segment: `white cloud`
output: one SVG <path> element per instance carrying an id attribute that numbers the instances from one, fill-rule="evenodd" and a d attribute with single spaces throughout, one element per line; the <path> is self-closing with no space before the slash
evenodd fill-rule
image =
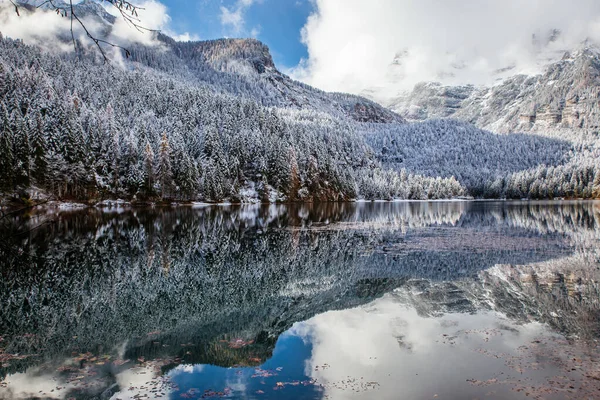
<path id="1" fill-rule="evenodd" d="M 239 35 L 244 32 L 246 23 L 245 18 L 245 13 L 247 9 L 255 3 L 261 0 L 239 0 L 231 7 L 220 6 L 220 12 L 221 10 L 220 19 L 222 26 L 227 29 L 227 31 L 234 35 Z M 251 30 L 251 35 L 256 37 L 260 32 L 260 27 L 256 27 Z"/>
<path id="2" fill-rule="evenodd" d="M 42 11 L 30 12 L 22 7 L 18 16 L 15 12 L 14 7 L 6 0 L 0 0 L 0 32 L 7 37 L 23 39 L 24 43 L 42 45 L 46 50 L 57 51 L 72 51 L 72 44 L 68 41 L 56 40 L 57 37 L 70 38 L 70 17 L 61 17 L 50 11 Z M 136 3 L 142 8 L 138 10 L 139 18 L 139 25 L 149 29 L 161 31 L 177 40 L 198 40 L 198 37 L 187 32 L 180 34 L 176 33 L 171 27 L 171 20 L 166 6 L 157 0 L 148 0 Z M 114 7 L 105 5 L 106 10 L 117 17 L 107 41 L 124 46 L 133 43 L 141 43 L 147 45 L 157 45 L 156 33 L 148 31 L 139 31 L 125 21 Z M 103 26 L 98 22 L 88 17 L 83 19 L 85 26 L 94 36 L 103 31 Z M 93 46 L 81 27 L 75 22 L 74 27 L 75 37 L 85 44 Z M 107 52 L 111 53 L 111 49 L 106 48 Z"/>
<path id="3" fill-rule="evenodd" d="M 178 41 L 188 41 L 199 40 L 198 35 L 188 33 L 190 32 L 179 33 L 174 30 L 171 23 L 173 21 L 168 13 L 168 8 L 161 2 L 154 0 L 147 0 L 135 3 L 141 8 L 138 11 L 140 23 L 139 24 L 145 28 L 160 31 Z M 148 45 L 156 44 L 155 37 L 153 33 L 145 31 L 141 32 L 131 26 L 123 18 L 118 18 L 113 29 L 113 36 L 131 41 Z M 112 6 L 106 5 L 107 10 L 117 17 L 119 17 L 118 11 Z"/>
<path id="4" fill-rule="evenodd" d="M 196 34 L 190 34 L 189 32 L 185 32 L 181 34 L 179 34 L 173 33 L 168 30 L 165 30 L 165 34 L 166 34 L 174 39 L 174 40 L 182 42 L 195 41 L 199 41 L 200 37 Z"/>
<path id="5" fill-rule="evenodd" d="M 315 11 L 308 19 L 302 33 L 302 39 L 308 49 L 309 57 L 293 70 L 294 77 L 326 90 L 345 91 L 357 93 L 369 88 L 387 89 L 389 95 L 423 80 L 436 80 L 448 83 L 488 83 L 498 76 L 493 73 L 502 68 L 514 66 L 513 70 L 530 71 L 537 67 L 542 49 L 544 57 L 550 54 L 557 58 L 560 50 L 572 47 L 587 37 L 600 38 L 600 2 L 596 0 L 424 0 L 416 2 L 411 0 L 314 0 Z M 547 46 L 542 46 L 552 29 L 560 29 L 562 33 L 559 40 Z M 534 33 L 543 43 L 536 45 L 531 42 Z M 397 54 L 402 56 L 392 65 Z"/>
<path id="6" fill-rule="evenodd" d="M 0 32 L 7 37 L 22 39 L 25 43 L 34 44 L 43 44 L 49 50 L 58 50 L 63 51 L 67 49 L 73 49 L 71 44 L 53 40 L 48 40 L 48 38 L 54 38 L 60 34 L 64 34 L 69 32 L 69 22 L 67 18 L 62 18 L 53 13 L 30 13 L 23 9 L 20 10 L 20 16 L 17 15 L 14 9 L 7 0 L 0 2 Z M 80 35 L 81 31 L 76 33 Z"/>
<path id="7" fill-rule="evenodd" d="M 325 397 L 332 399 L 348 399 L 348 391 L 365 389 L 365 382 L 375 382 L 379 384 L 360 394 L 365 398 L 394 399 L 401 392 L 403 398 L 433 398 L 436 393 L 451 393 L 457 382 L 465 383 L 465 377 L 481 376 L 491 366 L 485 356 L 474 350 L 486 343 L 486 347 L 499 354 L 512 355 L 519 346 L 530 343 L 534 338 L 549 334 L 546 327 L 538 323 L 516 324 L 493 312 L 472 314 L 448 314 L 442 317 L 430 318 L 419 315 L 414 307 L 402 305 L 402 299 L 407 294 L 401 293 L 398 299 L 395 293 L 388 294 L 373 302 L 358 308 L 320 314 L 307 321 L 296 323 L 290 331 L 312 345 L 311 357 L 305 363 L 305 373 L 323 385 Z M 489 342 L 483 342 L 486 338 L 484 331 L 497 329 L 499 325 L 511 327 L 500 334 L 488 338 Z M 453 345 L 445 344 L 443 335 L 454 335 L 458 331 Z M 472 386 L 467 384 L 460 389 L 466 399 Z M 511 371 L 506 366 L 502 366 L 502 373 Z"/>
<path id="8" fill-rule="evenodd" d="M 237 32 L 241 30 L 243 26 L 244 22 L 242 15 L 243 10 L 240 6 L 234 10 L 227 9 L 229 8 L 222 6 L 220 7 L 221 13 L 220 17 L 222 25 L 227 26 L 231 26 L 233 30 Z"/>
<path id="9" fill-rule="evenodd" d="M 261 32 L 262 31 L 262 27 L 259 25 L 255 27 L 250 31 L 250 36 L 256 39 Z"/>
<path id="10" fill-rule="evenodd" d="M 145 28 L 149 29 L 162 31 L 168 28 L 171 19 L 167 11 L 167 7 L 163 4 L 154 0 L 150 0 L 137 3 L 140 7 L 139 13 L 139 24 Z M 118 12 L 114 7 L 107 9 L 117 16 L 116 22 L 113 27 L 112 34 L 115 38 L 140 43 L 147 45 L 151 45 L 155 43 L 155 34 L 144 30 L 140 31 L 131 26 L 125 19 L 119 17 Z"/>

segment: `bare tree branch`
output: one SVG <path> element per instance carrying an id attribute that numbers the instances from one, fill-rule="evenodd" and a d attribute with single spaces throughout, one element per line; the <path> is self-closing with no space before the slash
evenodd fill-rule
<path id="1" fill-rule="evenodd" d="M 67 7 L 57 5 L 54 0 L 45 0 L 36 7 L 39 8 L 48 5 L 60 16 L 70 18 L 70 32 L 74 50 L 77 51 L 77 41 L 75 37 L 74 26 L 74 21 L 82 28 L 86 35 L 95 45 L 98 49 L 105 63 L 110 61 L 107 56 L 105 51 L 101 45 L 105 45 L 122 50 L 127 58 L 131 57 L 131 52 L 126 48 L 115 43 L 101 39 L 90 32 L 80 17 L 76 14 L 73 0 L 69 0 Z M 122 0 L 98 0 L 96 1 L 110 3 L 118 12 L 127 25 L 142 33 L 147 32 L 158 32 L 158 30 L 147 28 L 142 25 L 138 15 L 138 10 L 144 10 L 144 8 L 138 6 L 128 1 Z M 17 16 L 20 16 L 19 5 L 12 0 L 8 0 L 14 5 Z"/>
<path id="2" fill-rule="evenodd" d="M 15 11 L 18 17 L 19 16 L 20 16 L 19 10 L 17 4 L 14 3 L 13 0 L 9 0 L 13 5 L 15 7 Z"/>

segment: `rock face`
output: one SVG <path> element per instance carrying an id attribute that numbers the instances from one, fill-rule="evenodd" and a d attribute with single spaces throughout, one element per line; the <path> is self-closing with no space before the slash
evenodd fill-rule
<path id="1" fill-rule="evenodd" d="M 600 128 L 600 49 L 591 42 L 585 42 L 572 52 L 567 52 L 562 59 L 547 66 L 544 73 L 536 76 L 518 75 L 511 77 L 492 87 L 456 86 L 444 86 L 438 83 L 424 83 L 416 85 L 412 92 L 398 97 L 388 104 L 390 108 L 410 120 L 422 120 L 430 118 L 456 118 L 473 123 L 480 127 L 498 132 L 530 131 L 541 132 L 565 129 L 575 129 L 594 130 Z"/>
<path id="2" fill-rule="evenodd" d="M 218 39 L 216 40 L 194 42 L 190 45 L 194 51 L 201 55 L 208 64 L 218 71 L 227 72 L 237 72 L 237 68 L 240 63 L 250 67 L 256 74 L 264 74 L 265 72 L 275 70 L 275 65 L 269 51 L 268 47 L 259 41 L 254 39 Z"/>
<path id="3" fill-rule="evenodd" d="M 400 97 L 396 99 L 389 105 L 391 109 L 396 110 L 410 120 L 423 120 L 433 118 L 444 118 L 453 116 L 460 108 L 463 102 L 471 96 L 476 90 L 474 86 L 443 86 L 439 83 L 435 82 L 424 82 L 416 85 L 411 93 L 404 97 Z"/>

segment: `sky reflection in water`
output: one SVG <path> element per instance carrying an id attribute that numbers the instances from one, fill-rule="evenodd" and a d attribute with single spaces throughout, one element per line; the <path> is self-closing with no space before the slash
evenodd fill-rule
<path id="1" fill-rule="evenodd" d="M 599 206 L 593 203 L 414 203 L 287 207 L 80 211 L 57 216 L 51 212 L 28 217 L 24 224 L 36 224 L 46 218 L 59 218 L 55 227 L 13 244 L 23 251 L 4 255 L 2 299 L 7 306 L 0 321 L 1 398 L 251 398 L 408 399 L 519 398 L 595 398 L 600 394 L 599 325 Z M 16 230 L 24 221 L 15 221 Z"/>

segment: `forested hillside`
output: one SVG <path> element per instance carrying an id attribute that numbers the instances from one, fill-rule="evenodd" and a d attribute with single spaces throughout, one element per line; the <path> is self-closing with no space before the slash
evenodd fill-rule
<path id="1" fill-rule="evenodd" d="M 468 193 L 476 197 L 491 198 L 541 198 L 574 197 L 583 198 L 600 197 L 600 142 L 597 132 L 578 132 L 568 135 L 496 134 L 476 128 L 472 125 L 454 120 L 430 120 L 422 123 L 384 126 L 368 125 L 363 127 L 365 136 L 385 168 L 412 173 L 418 172 L 426 176 L 454 177 L 467 188 Z"/>
<path id="2" fill-rule="evenodd" d="M 3 198 L 21 199 L 32 196 L 89 201 L 116 198 L 143 201 L 339 201 L 357 199 L 435 199 L 465 196 L 500 198 L 600 197 L 600 145 L 596 133 L 588 131 L 574 135 L 497 135 L 464 123 L 440 120 L 408 125 L 401 117 L 373 102 L 357 96 L 322 91 L 293 80 L 277 70 L 266 46 L 253 39 L 231 39 L 181 43 L 159 34 L 160 47 L 131 46 L 131 59 L 104 65 L 95 52 L 54 54 L 9 38 L 0 38 L 0 190 Z M 92 15 L 97 3 L 83 2 L 87 13 Z"/>
<path id="3" fill-rule="evenodd" d="M 360 134 L 355 120 L 309 109 L 265 107 L 248 97 L 232 95 L 201 82 L 172 78 L 167 74 L 146 68 L 131 71 L 96 63 L 91 59 L 78 60 L 43 53 L 38 49 L 7 38 L 0 41 L 1 110 L 2 134 L 0 145 L 0 171 L 2 191 L 11 195 L 34 186 L 59 198 L 92 199 L 121 197 L 141 199 L 235 201 L 250 199 L 268 201 L 347 200 L 359 197 L 363 187 L 380 184 L 372 174 L 379 164 Z M 404 185 L 419 185 L 419 190 L 428 192 L 430 186 L 440 184 L 435 180 L 409 176 Z M 442 181 L 448 189 L 441 197 L 454 196 L 463 193 L 457 181 Z M 235 81 L 227 73 L 225 81 Z"/>

